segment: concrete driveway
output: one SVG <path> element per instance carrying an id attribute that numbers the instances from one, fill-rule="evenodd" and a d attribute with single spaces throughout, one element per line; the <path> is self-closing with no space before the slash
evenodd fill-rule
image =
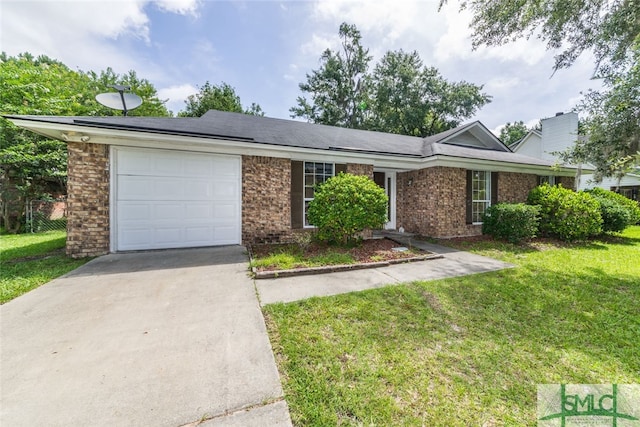
<path id="1" fill-rule="evenodd" d="M 203 426 L 226 425 L 291 425 L 274 360 L 252 281 L 246 274 L 247 258 L 242 247 L 223 247 L 109 255 L 96 259 L 68 275 L 53 281 L 0 307 L 0 426 L 181 426 L 207 419 Z"/>

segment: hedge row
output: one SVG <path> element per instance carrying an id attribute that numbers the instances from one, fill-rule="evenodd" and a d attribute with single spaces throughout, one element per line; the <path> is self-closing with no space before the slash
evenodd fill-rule
<path id="1" fill-rule="evenodd" d="M 601 189 L 577 192 L 558 186 L 551 186 L 547 184 L 535 188 L 529 193 L 526 204 L 499 204 L 489 207 L 485 213 L 482 233 L 513 242 L 528 240 L 538 235 L 552 236 L 568 241 L 583 239 L 608 232 L 620 232 L 630 225 L 640 222 L 640 205 L 634 201 L 613 192 Z"/>

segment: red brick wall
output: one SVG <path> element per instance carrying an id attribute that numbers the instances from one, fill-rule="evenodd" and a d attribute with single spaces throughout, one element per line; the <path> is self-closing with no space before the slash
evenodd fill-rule
<path id="1" fill-rule="evenodd" d="M 562 177 L 558 176 L 557 178 L 556 176 L 556 184 L 560 184 L 565 188 L 574 190 L 575 184 L 575 177 L 568 177 L 564 176 Z"/>
<path id="2" fill-rule="evenodd" d="M 281 241 L 290 234 L 291 230 L 290 182 L 291 178 L 291 161 L 287 159 L 255 156 L 242 156 L 242 239 L 245 244 Z"/>
<path id="3" fill-rule="evenodd" d="M 109 195 L 110 174 L 109 169 L 109 146 L 98 144 L 70 142 L 68 146 L 68 162 L 67 201 L 68 218 L 67 227 L 67 242 L 66 251 L 69 256 L 76 258 L 101 255 L 109 252 L 110 246 Z"/>
<path id="4" fill-rule="evenodd" d="M 458 168 L 436 167 L 401 173 L 397 174 L 397 227 L 404 227 L 405 231 L 436 237 L 449 237 L 475 235 L 480 233 L 480 226 L 466 225 L 466 170 Z"/>
<path id="5" fill-rule="evenodd" d="M 435 167 L 397 174 L 397 227 L 404 227 L 405 231 L 441 238 L 477 235 L 481 234 L 481 226 L 477 225 L 466 224 L 466 169 L 457 168 Z M 537 185 L 538 179 L 536 175 L 516 173 L 500 172 L 498 176 L 498 201 L 512 203 L 525 202 L 529 191 Z"/>
<path id="6" fill-rule="evenodd" d="M 529 174 L 505 172 L 500 172 L 498 178 L 498 202 L 511 203 L 518 203 L 526 201 L 529 191 L 538 185 L 538 176 Z"/>
<path id="7" fill-rule="evenodd" d="M 373 165 L 348 163 L 346 167 L 347 173 L 355 175 L 365 175 L 372 179 L 373 179 Z"/>

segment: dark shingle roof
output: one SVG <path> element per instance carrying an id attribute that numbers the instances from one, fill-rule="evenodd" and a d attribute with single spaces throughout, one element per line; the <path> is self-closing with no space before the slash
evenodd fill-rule
<path id="1" fill-rule="evenodd" d="M 255 116 L 211 110 L 199 118 L 119 117 L 72 117 L 50 116 L 5 116 L 8 118 L 101 128 L 133 131 L 242 141 L 273 145 L 339 151 L 370 153 L 422 158 L 441 155 L 446 156 L 536 165 L 549 166 L 550 162 L 510 152 L 461 146 L 440 142 L 479 123 L 474 122 L 425 138 L 370 131 L 350 129 L 296 121 Z"/>

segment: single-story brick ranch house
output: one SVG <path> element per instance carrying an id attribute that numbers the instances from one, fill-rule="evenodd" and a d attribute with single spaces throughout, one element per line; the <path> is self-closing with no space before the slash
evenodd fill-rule
<path id="1" fill-rule="evenodd" d="M 297 230 L 310 229 L 305 213 L 308 202 L 314 198 L 314 185 L 342 171 L 369 176 L 385 189 L 390 198 L 388 227 L 440 238 L 479 235 L 482 212 L 493 202 L 524 202 L 529 191 L 550 176 L 566 187 L 573 188 L 575 169 L 568 167 L 553 167 L 552 162 L 514 153 L 478 121 L 425 138 L 349 129 L 212 110 L 200 118 L 12 116 L 5 116 L 16 125 L 68 143 L 68 224 L 67 253 L 75 258 L 120 251 L 206 246 L 286 240 Z"/>

